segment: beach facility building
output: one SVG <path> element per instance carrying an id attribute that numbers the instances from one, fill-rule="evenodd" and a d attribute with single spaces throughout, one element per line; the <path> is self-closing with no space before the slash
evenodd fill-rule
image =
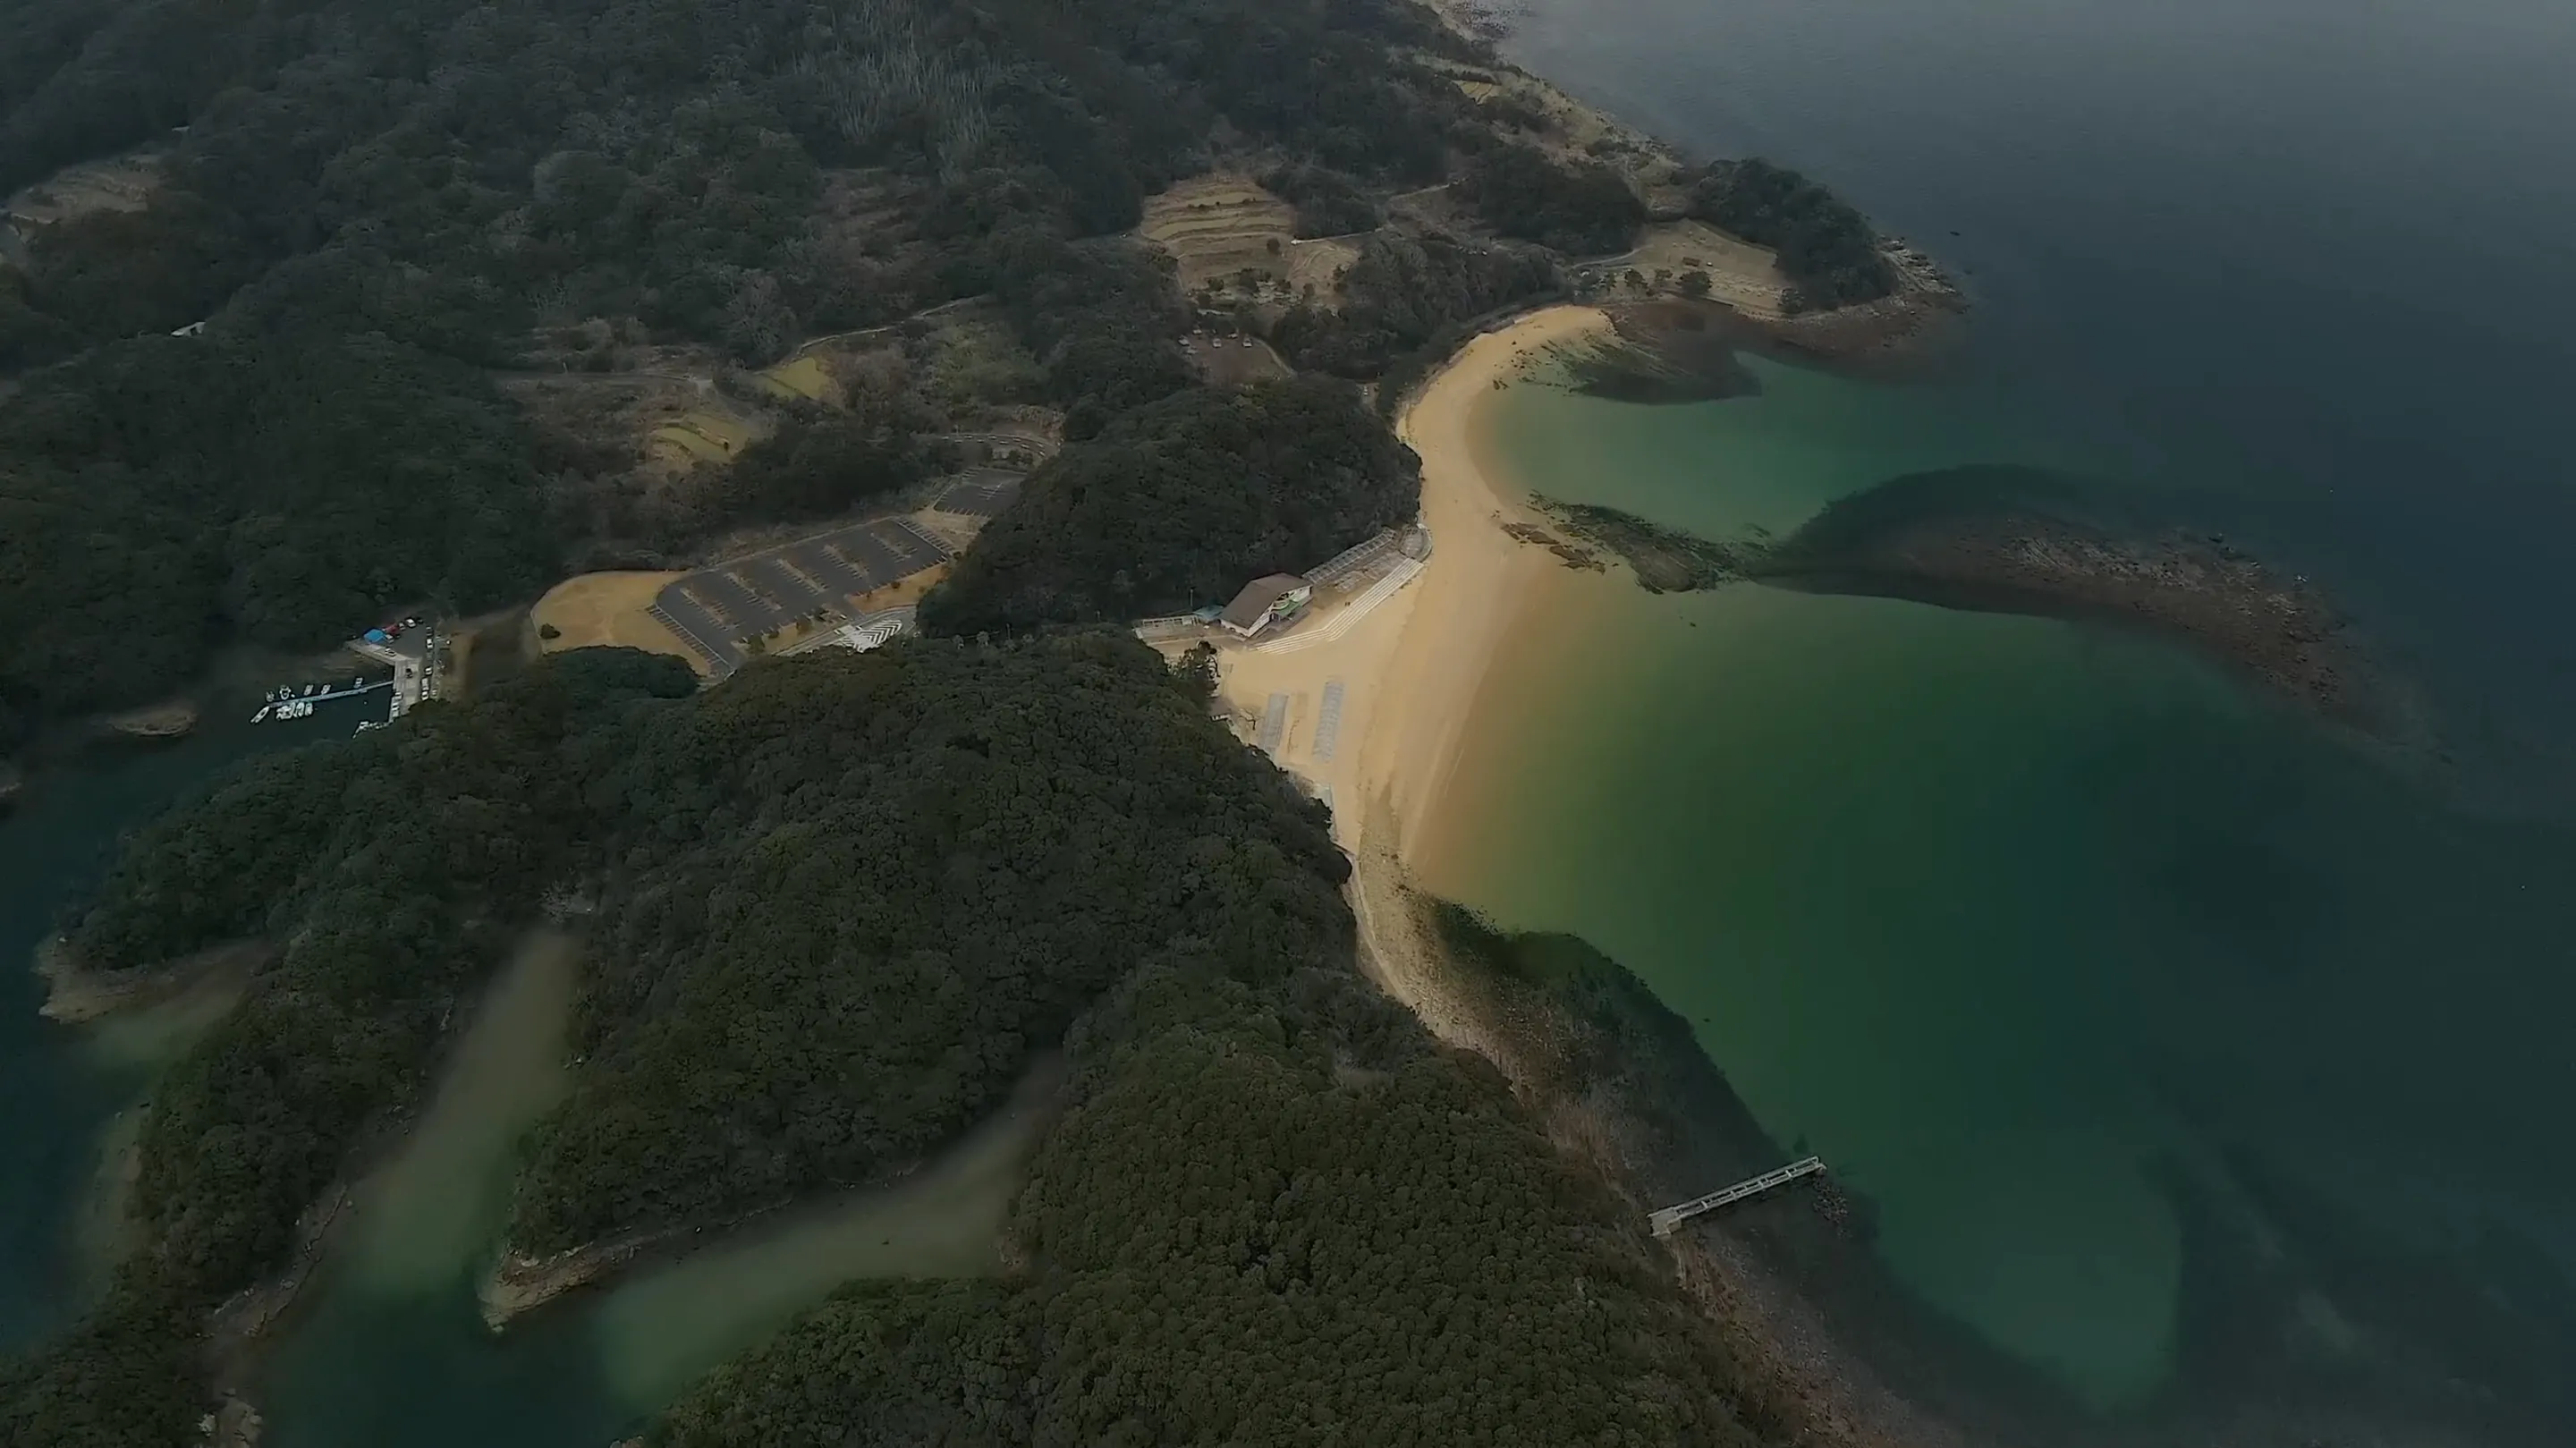
<path id="1" fill-rule="evenodd" d="M 1243 638 L 1255 637 L 1272 624 L 1294 617 L 1311 599 L 1312 589 L 1308 581 L 1295 575 L 1273 574 L 1257 579 L 1246 585 L 1220 615 L 1219 622 L 1228 630 Z"/>

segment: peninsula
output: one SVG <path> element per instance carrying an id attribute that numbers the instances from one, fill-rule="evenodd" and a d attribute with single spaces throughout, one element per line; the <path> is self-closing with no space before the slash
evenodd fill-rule
<path id="1" fill-rule="evenodd" d="M 0 279 L 0 492 L 24 524 L 0 536 L 0 750 L 79 717 L 152 703 L 232 650 L 309 648 L 395 607 L 502 617 L 565 571 L 710 583 L 696 627 L 749 629 L 723 683 L 631 648 L 493 658 L 486 683 L 369 733 L 241 767 L 134 836 L 53 957 L 86 980 L 146 981 L 209 951 L 253 964 L 237 1002 L 157 1080 L 138 1148 L 133 1252 L 81 1322 L 0 1369 L 0 1440 L 15 1448 L 157 1448 L 245 1422 L 204 1376 L 215 1325 L 284 1322 L 367 1158 L 414 1121 L 460 1022 L 538 921 L 577 922 L 584 960 L 566 1097 L 534 1128 L 503 1249 L 542 1261 L 699 1231 L 898 1176 L 999 1106 L 1033 1054 L 1063 1042 L 1073 1070 L 1010 1225 L 1005 1279 L 863 1289 L 708 1380 L 655 1431 L 672 1444 L 773 1442 L 858 1419 L 991 1423 L 1000 1441 L 1196 1441 L 1259 1423 L 1403 1421 L 1423 1440 L 1814 1442 L 1768 1363 L 1730 1351 L 1609 1169 L 1568 1160 L 1544 1127 L 1550 1102 L 1444 1047 L 1380 987 L 1446 1033 L 1441 960 L 1375 928 L 1445 791 L 1487 667 L 1559 570 L 1496 524 L 1545 525 L 1496 493 L 1476 453 L 1474 405 L 1553 344 L 1597 336 L 1604 314 L 1560 299 L 1731 296 L 1787 333 L 1872 309 L 1882 336 L 1936 296 L 1846 205 L 1778 166 L 1691 163 L 1600 118 L 1414 5 L 1105 4 L 1070 14 L 902 3 L 817 19 L 620 0 L 580 27 L 535 10 L 468 21 L 409 2 L 350 6 L 274 45 L 141 8 L 122 42 L 188 63 L 158 68 L 24 37 L 0 188 L 37 188 L 104 149 L 138 147 L 115 206 L 44 205 Z M 1125 632 L 1421 524 L 1431 544 L 1327 645 L 1172 669 Z M 940 558 L 909 641 L 751 658 L 816 618 L 832 549 L 870 540 Z M 1314 696 L 1266 760 L 1220 722 L 1246 691 Z M 608 618 L 598 633 L 677 650 L 679 629 Z M 1094 1334 L 1116 1369 L 1048 1347 L 1064 1322 Z M 1435 1288 L 1465 1305 L 1428 1337 L 1409 1304 Z M 107 78 L 150 103 L 93 114 Z M 1137 1312 L 1134 1281 L 1189 1310 Z M 989 521 L 941 535 L 951 499 Z M 187 115 L 175 140 L 133 116 Z"/>

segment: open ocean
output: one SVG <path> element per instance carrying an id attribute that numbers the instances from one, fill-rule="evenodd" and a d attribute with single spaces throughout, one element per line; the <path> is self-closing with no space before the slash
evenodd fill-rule
<path id="1" fill-rule="evenodd" d="M 1760 154 L 1823 178 L 1886 228 L 1938 256 L 1969 289 L 1962 353 L 1937 383 L 1885 387 L 1760 362 L 1761 396 L 1660 409 L 1516 387 L 1495 403 L 1494 428 L 1522 483 L 1723 537 L 1752 523 L 1786 531 L 1823 502 L 1906 471 L 1981 461 L 2046 465 L 2094 482 L 2141 513 L 2223 532 L 2328 589 L 2429 700 L 2450 759 L 2444 769 L 2399 774 L 2173 648 L 2043 620 L 1949 613 L 1917 605 L 1739 588 L 1652 598 L 1632 587 L 1541 625 L 1502 673 L 1432 882 L 1509 925 L 1582 934 L 1638 973 L 1696 1028 L 1772 1135 L 1823 1154 L 1881 1213 L 1879 1249 L 1900 1278 L 1966 1332 L 2047 1373 L 2103 1423 L 2181 1422 L 2196 1394 L 2258 1403 L 2279 1365 L 2384 1378 L 2503 1371 L 2525 1423 L 2569 1403 L 2576 1362 L 2513 1364 L 2480 1356 L 2576 1341 L 2576 478 L 2564 429 L 2576 393 L 2576 7 L 2533 0 L 1534 0 L 1514 20 L 1506 54 L 1637 126 L 1705 155 Z M 2493 1353 L 2443 1305 L 2512 1301 L 2567 1335 L 2508 1335 Z M 2246 1242 L 2179 1203 L 2221 1201 Z"/>

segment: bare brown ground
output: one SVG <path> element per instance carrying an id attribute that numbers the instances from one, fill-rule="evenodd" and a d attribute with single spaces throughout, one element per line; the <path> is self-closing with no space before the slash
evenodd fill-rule
<path id="1" fill-rule="evenodd" d="M 853 614 L 866 614 L 916 604 L 929 589 L 948 575 L 953 565 L 941 563 L 905 577 L 891 584 L 850 597 L 850 606 Z"/>
<path id="2" fill-rule="evenodd" d="M 1317 304 L 1332 305 L 1337 302 L 1341 275 L 1359 257 L 1363 237 L 1332 237 L 1289 242 L 1287 280 L 1293 293 L 1301 297 L 1312 286 Z"/>
<path id="3" fill-rule="evenodd" d="M 1215 386 L 1236 386 L 1256 381 L 1283 378 L 1293 375 L 1293 369 L 1263 340 L 1250 336 L 1220 336 L 1194 334 L 1183 341 L 1185 355 L 1201 379 Z"/>
<path id="4" fill-rule="evenodd" d="M 132 212 L 143 209 L 163 176 L 157 155 L 139 154 L 75 164 L 24 188 L 7 198 L 5 214 L 34 225 L 46 225 L 106 211 Z"/>
<path id="5" fill-rule="evenodd" d="M 1178 264 L 1178 282 L 1185 293 L 1194 293 L 1211 281 L 1229 285 L 1246 269 L 1272 281 L 1289 277 L 1288 252 L 1294 229 L 1294 208 L 1244 176 L 1219 173 L 1188 179 L 1147 200 L 1138 234 L 1172 255 Z"/>
<path id="6" fill-rule="evenodd" d="M 548 653 L 593 646 L 625 646 L 678 656 L 703 673 L 706 666 L 670 629 L 645 612 L 663 586 L 685 575 L 677 572 L 618 571 L 580 575 L 556 585 L 529 610 L 527 629 L 535 652 Z M 559 632 L 553 639 L 543 637 L 543 629 L 550 625 Z"/>
<path id="7" fill-rule="evenodd" d="M 1648 294 L 1676 295 L 1681 277 L 1697 270 L 1710 278 L 1708 298 L 1752 317 L 1768 320 L 1782 317 L 1786 282 L 1777 269 L 1774 253 L 1695 220 L 1651 224 L 1643 230 L 1639 246 L 1628 255 L 1582 266 L 1578 271 L 1616 285 L 1632 269 L 1647 281 Z M 1636 295 L 1621 284 L 1609 294 L 1622 297 Z"/>

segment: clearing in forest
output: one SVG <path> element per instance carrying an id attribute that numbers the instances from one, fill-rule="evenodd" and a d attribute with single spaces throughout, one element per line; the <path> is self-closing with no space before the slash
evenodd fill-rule
<path id="1" fill-rule="evenodd" d="M 648 610 L 662 587 L 686 575 L 680 572 L 613 571 L 578 575 L 555 585 L 530 610 L 527 623 L 535 651 L 547 653 L 593 646 L 625 646 L 682 657 L 704 673 L 706 664 Z M 554 638 L 543 635 L 548 626 L 556 631 Z"/>
<path id="2" fill-rule="evenodd" d="M 1684 290 L 1681 282 L 1693 270 L 1709 277 L 1707 297 L 1755 318 L 1781 317 L 1787 282 L 1778 270 L 1774 251 L 1738 239 L 1704 222 L 1689 220 L 1652 224 L 1643 229 L 1638 248 L 1627 254 L 1580 268 L 1578 274 L 1592 276 L 1616 290 L 1623 286 L 1626 272 L 1637 271 L 1652 294 L 1671 295 Z"/>
<path id="3" fill-rule="evenodd" d="M 133 212 L 143 210 L 162 177 L 160 159 L 156 154 L 138 153 L 68 166 L 6 198 L 5 217 L 34 225 L 47 225 L 105 211 Z"/>
<path id="4" fill-rule="evenodd" d="M 1263 380 L 1291 377 L 1294 370 L 1262 339 L 1248 335 L 1228 335 L 1199 332 L 1183 338 L 1183 352 L 1201 379 L 1215 386 L 1232 386 Z"/>
<path id="5" fill-rule="evenodd" d="M 803 400 L 833 407 L 842 405 L 839 385 L 822 357 L 806 353 L 754 374 L 763 388 L 782 400 Z"/>
<path id="6" fill-rule="evenodd" d="M 1183 181 L 1146 201 L 1139 235 L 1170 253 L 1178 264 L 1178 282 L 1185 293 L 1195 293 L 1211 281 L 1230 287 L 1248 270 L 1273 281 L 1288 279 L 1295 217 L 1292 206 L 1242 175 L 1214 174 Z"/>
<path id="7" fill-rule="evenodd" d="M 651 435 L 652 450 L 657 459 L 676 462 L 729 462 L 758 435 L 754 426 L 748 421 L 705 407 L 691 409 L 670 422 L 656 428 Z"/>

